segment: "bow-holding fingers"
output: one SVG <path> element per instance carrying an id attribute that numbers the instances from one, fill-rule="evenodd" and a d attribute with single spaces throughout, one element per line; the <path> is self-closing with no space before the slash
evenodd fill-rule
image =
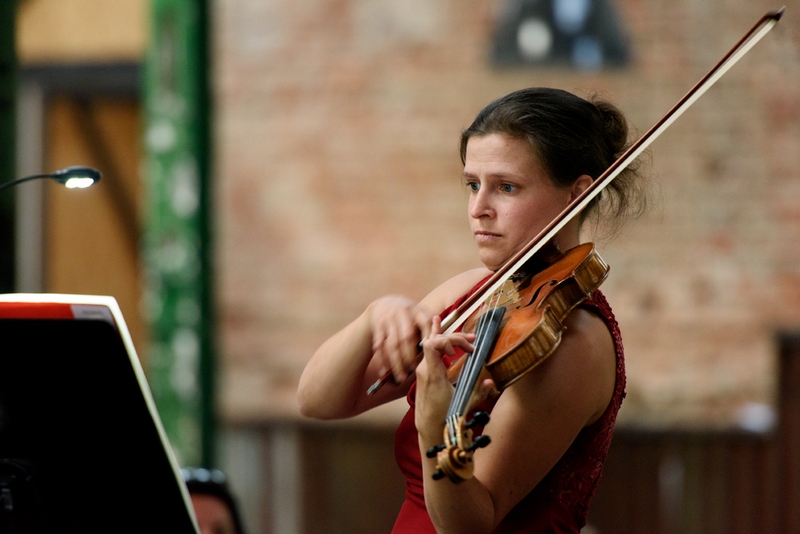
<path id="1" fill-rule="evenodd" d="M 431 314 L 411 299 L 398 295 L 390 295 L 374 301 L 368 308 L 372 330 L 372 349 L 374 356 L 381 365 L 381 376 L 390 370 L 396 383 L 401 383 L 412 373 L 419 363 L 419 354 L 418 345 L 420 338 L 430 334 Z"/>

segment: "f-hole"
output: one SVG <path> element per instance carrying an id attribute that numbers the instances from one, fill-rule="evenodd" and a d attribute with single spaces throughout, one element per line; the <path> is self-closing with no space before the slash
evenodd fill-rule
<path id="1" fill-rule="evenodd" d="M 539 295 L 543 289 L 547 286 L 553 287 L 553 286 L 557 285 L 558 281 L 556 280 L 551 280 L 544 283 L 539 286 L 534 293 L 534 294 L 527 304 L 522 307 L 527 307 L 532 305 L 533 303 L 537 301 Z"/>

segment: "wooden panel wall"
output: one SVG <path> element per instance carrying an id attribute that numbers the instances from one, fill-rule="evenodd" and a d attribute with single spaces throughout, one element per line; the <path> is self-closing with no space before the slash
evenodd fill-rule
<path id="1" fill-rule="evenodd" d="M 596 533 L 690 534 L 776 532 L 779 506 L 779 496 L 774 483 L 778 470 L 774 436 L 729 432 L 644 432 L 622 429 L 615 436 L 603 478 L 590 511 L 589 523 Z"/>
<path id="2" fill-rule="evenodd" d="M 122 98 L 78 98 L 59 96 L 52 99 L 48 107 L 46 120 L 47 140 L 46 169 L 51 171 L 71 165 L 87 165 L 101 169 L 104 175 L 98 184 L 86 190 L 68 190 L 53 183 L 46 183 L 45 234 L 45 288 L 46 292 L 111 295 L 119 302 L 140 357 L 144 348 L 145 329 L 140 311 L 142 277 L 139 262 L 140 164 L 140 123 L 138 101 Z"/>

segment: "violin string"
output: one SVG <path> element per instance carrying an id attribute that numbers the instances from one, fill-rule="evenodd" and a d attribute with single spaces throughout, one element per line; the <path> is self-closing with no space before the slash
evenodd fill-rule
<path id="1" fill-rule="evenodd" d="M 490 325 L 489 317 L 491 311 L 496 307 L 500 300 L 500 290 L 491 295 L 484 304 L 484 310 L 481 316 L 481 324 L 480 331 L 476 336 L 476 343 L 472 354 L 478 354 L 484 344 L 493 342 L 487 338 L 487 331 Z M 476 357 L 470 357 L 470 366 L 464 390 L 464 398 L 461 399 L 461 405 L 459 410 L 464 416 L 469 402 L 475 387 L 477 378 L 480 374 L 483 362 L 479 362 Z"/>
<path id="2" fill-rule="evenodd" d="M 479 317 L 475 332 L 476 337 L 472 353 L 465 355 L 464 365 L 460 373 L 458 382 L 454 396 L 448 411 L 448 416 L 454 415 L 457 417 L 462 415 L 463 408 L 465 401 L 465 397 L 468 393 L 469 376 L 471 375 L 471 368 L 474 364 L 474 360 L 472 356 L 478 349 L 482 340 L 482 334 L 485 329 L 486 319 L 486 314 L 482 313 Z"/>
<path id="3" fill-rule="evenodd" d="M 475 360 L 473 356 L 480 348 L 484 339 L 484 334 L 487 324 L 487 315 L 485 309 L 490 308 L 485 302 L 475 332 L 476 338 L 473 347 L 473 352 L 467 355 L 464 366 L 463 379 L 458 389 L 459 394 L 454 404 L 455 415 L 462 416 L 472 390 L 471 378 L 474 374 Z"/>
<path id="4" fill-rule="evenodd" d="M 459 420 L 465 415 L 477 381 L 483 366 L 483 362 L 478 360 L 477 354 L 482 354 L 482 348 L 485 343 L 492 343 L 493 339 L 487 339 L 487 335 L 492 323 L 490 317 L 501 301 L 502 295 L 502 290 L 498 290 L 485 300 L 482 306 L 475 330 L 476 337 L 473 346 L 473 351 L 465 356 L 464 364 L 459 374 L 455 392 L 446 416 L 445 423 L 450 445 L 457 445 L 459 437 Z"/>
<path id="5" fill-rule="evenodd" d="M 459 374 L 455 392 L 447 413 L 445 422 L 451 446 L 458 442 L 458 421 L 466 412 L 477 378 L 480 373 L 482 365 L 473 355 L 479 352 L 483 344 L 487 342 L 486 337 L 486 331 L 490 326 L 489 313 L 500 303 L 502 291 L 498 290 L 483 302 L 475 331 L 476 338 L 473 344 L 473 351 L 465 356 L 465 362 Z"/>
<path id="6" fill-rule="evenodd" d="M 489 298 L 485 300 L 481 308 L 481 312 L 476 329 L 476 337 L 472 353 L 466 356 L 465 364 L 459 377 L 459 383 L 455 393 L 453 401 L 451 404 L 452 412 L 448 411 L 448 415 L 456 415 L 456 417 L 463 415 L 466 410 L 474 388 L 476 380 L 480 373 L 482 366 L 482 362 L 478 362 L 472 355 L 481 350 L 482 345 L 493 340 L 486 340 L 486 331 L 489 326 L 489 312 L 495 308 L 500 303 L 502 290 L 499 290 L 491 294 Z"/>
<path id="7" fill-rule="evenodd" d="M 476 337 L 472 353 L 465 355 L 464 365 L 461 370 L 457 386 L 448 411 L 448 417 L 453 416 L 460 417 L 465 401 L 465 397 L 468 392 L 469 377 L 471 374 L 471 367 L 474 365 L 472 356 L 478 349 L 482 340 L 482 334 L 486 324 L 486 314 L 482 313 L 479 317 L 475 332 Z"/>

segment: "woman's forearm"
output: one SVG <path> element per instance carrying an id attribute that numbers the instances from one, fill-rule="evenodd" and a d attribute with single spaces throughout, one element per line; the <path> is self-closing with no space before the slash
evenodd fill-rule
<path id="1" fill-rule="evenodd" d="M 349 325 L 326 341 L 312 357 L 301 376 L 298 387 L 297 398 L 301 413 L 306 416 L 323 419 L 335 419 L 355 415 L 359 412 L 357 408 L 358 400 L 366 393 L 363 387 L 365 377 L 372 355 L 372 337 L 369 319 L 365 312 Z"/>

